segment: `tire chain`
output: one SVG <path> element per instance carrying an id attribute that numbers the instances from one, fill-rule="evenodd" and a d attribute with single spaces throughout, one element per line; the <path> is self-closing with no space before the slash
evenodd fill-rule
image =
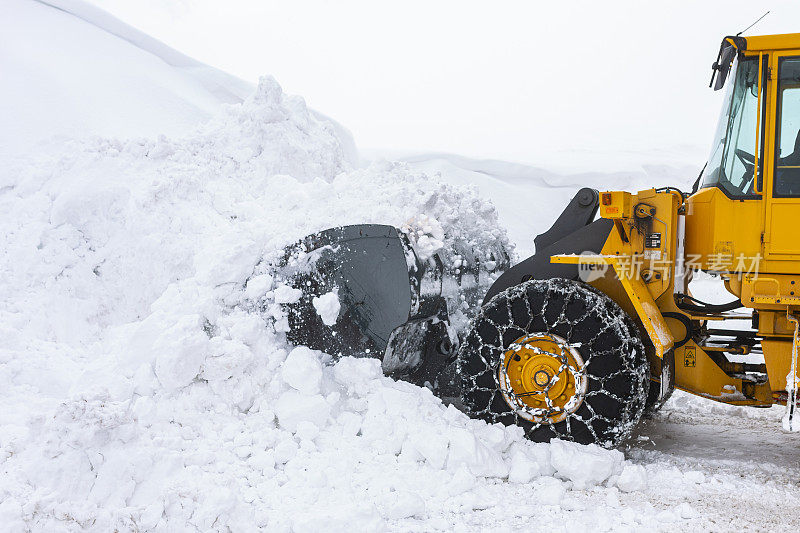
<path id="1" fill-rule="evenodd" d="M 563 279 L 531 280 L 510 288 L 494 297 L 471 322 L 458 357 L 458 371 L 462 381 L 465 403 L 471 415 L 495 423 L 513 413 L 514 423 L 526 427 L 526 436 L 531 438 L 533 432 L 544 426 L 549 426 L 553 437 L 572 441 L 571 429 L 572 421 L 577 417 L 588 428 L 594 442 L 606 446 L 614 446 L 628 438 L 643 412 L 649 384 L 649 364 L 644 355 L 644 347 L 635 324 L 626 313 L 606 295 L 587 285 Z M 569 340 L 578 326 L 593 313 L 603 326 L 590 340 L 570 345 L 580 350 L 582 346 L 592 346 L 599 337 L 610 330 L 621 341 L 622 345 L 602 350 L 593 350 L 588 354 L 581 352 L 590 385 L 582 405 L 576 412 L 569 414 L 564 422 L 552 424 L 530 422 L 519 416 L 516 411 L 497 413 L 490 408 L 497 400 L 497 395 L 506 404 L 499 387 L 498 368 L 508 347 L 503 346 L 503 340 L 508 329 L 530 334 L 534 320 L 539 319 L 546 325 L 546 333 L 555 333 Z M 615 357 L 622 354 L 622 369 L 602 377 L 591 374 L 591 360 L 602 357 Z M 622 410 L 618 419 L 611 419 L 595 411 L 591 404 L 592 397 L 602 395 L 614 399 Z M 632 393 L 627 399 L 607 390 L 606 382 L 626 373 L 632 385 Z M 512 305 L 519 299 L 524 300 L 528 314 L 528 323 L 523 326 L 515 326 Z M 478 324 L 491 324 L 496 330 L 501 345 L 486 343 L 478 334 Z M 544 300 L 539 315 L 535 314 L 527 295 L 529 290 L 538 286 L 544 289 Z M 471 374 L 465 371 L 467 351 L 475 353 L 483 363 L 484 370 Z M 492 321 L 484 312 L 497 306 L 504 299 L 507 313 L 507 322 Z M 585 302 L 585 313 L 579 317 L 571 319 L 566 316 L 566 307 L 576 298 Z M 473 392 L 489 393 L 488 400 L 481 409 L 466 399 Z M 562 308 L 555 320 L 546 320 L 548 306 L 558 299 L 562 300 Z M 495 386 L 491 388 L 480 385 L 477 380 L 491 371 Z M 594 427 L 596 421 L 605 422 L 611 430 L 600 436 Z M 588 418 L 579 416 L 584 406 L 592 416 Z M 568 331 L 553 331 L 564 325 Z M 484 355 L 488 353 L 492 355 L 488 361 Z M 599 383 L 599 387 L 593 387 L 592 382 Z M 557 426 L 564 424 L 565 432 Z"/>

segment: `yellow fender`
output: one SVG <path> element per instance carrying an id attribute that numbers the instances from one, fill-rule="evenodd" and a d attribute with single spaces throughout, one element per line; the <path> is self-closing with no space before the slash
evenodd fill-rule
<path id="1" fill-rule="evenodd" d="M 609 265 L 618 273 L 618 277 L 638 315 L 655 349 L 656 356 L 661 360 L 667 351 L 671 349 L 674 343 L 674 339 L 658 307 L 652 297 L 645 284 L 641 279 L 619 274 L 624 271 L 624 260 L 630 262 L 630 257 L 618 255 L 613 256 L 594 254 L 586 255 L 555 255 L 550 257 L 551 263 Z"/>

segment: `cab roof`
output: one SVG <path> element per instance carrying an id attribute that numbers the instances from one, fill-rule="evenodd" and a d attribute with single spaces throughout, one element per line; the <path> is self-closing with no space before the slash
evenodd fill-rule
<path id="1" fill-rule="evenodd" d="M 796 49 L 800 49 L 800 33 L 792 33 L 788 34 L 781 34 L 743 37 L 744 36 L 728 36 L 723 40 L 732 44 L 739 50 L 745 52 L 757 52 L 777 50 Z"/>

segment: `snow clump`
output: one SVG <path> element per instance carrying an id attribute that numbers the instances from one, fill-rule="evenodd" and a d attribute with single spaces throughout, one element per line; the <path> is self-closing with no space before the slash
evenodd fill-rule
<path id="1" fill-rule="evenodd" d="M 312 297 L 312 303 L 315 309 L 321 318 L 324 324 L 328 326 L 332 326 L 336 324 L 341 307 L 338 296 L 335 290 L 317 297 Z"/>
<path id="2" fill-rule="evenodd" d="M 429 216 L 423 215 L 413 217 L 402 226 L 404 232 L 408 235 L 419 258 L 423 262 L 427 260 L 444 247 L 445 232 L 440 223 L 435 219 Z"/>

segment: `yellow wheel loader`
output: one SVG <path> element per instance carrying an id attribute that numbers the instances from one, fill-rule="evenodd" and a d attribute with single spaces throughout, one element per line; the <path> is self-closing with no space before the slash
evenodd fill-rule
<path id="1" fill-rule="evenodd" d="M 726 93 L 711 155 L 690 194 L 669 186 L 637 192 L 580 190 L 548 231 L 535 238 L 536 254 L 512 266 L 502 244 L 474 249 L 455 240 L 451 247 L 423 260 L 408 234 L 391 226 L 367 225 L 333 228 L 308 237 L 287 250 L 278 267 L 277 281 L 291 284 L 304 292 L 299 301 L 285 305 L 291 328 L 288 339 L 332 354 L 379 357 L 387 374 L 423 385 L 475 416 L 491 422 L 520 425 L 531 439 L 544 442 L 554 437 L 613 447 L 626 439 L 646 411 L 657 409 L 676 388 L 726 404 L 759 407 L 785 404 L 784 428 L 800 431 L 800 417 L 796 416 L 798 381 L 798 318 L 800 314 L 800 34 L 724 38 L 713 67 L 712 84 Z M 707 303 L 691 294 L 688 283 L 697 271 L 711 273 L 732 296 L 730 303 Z M 336 291 L 342 308 L 334 324 L 324 324 L 312 305 L 317 296 Z"/>

